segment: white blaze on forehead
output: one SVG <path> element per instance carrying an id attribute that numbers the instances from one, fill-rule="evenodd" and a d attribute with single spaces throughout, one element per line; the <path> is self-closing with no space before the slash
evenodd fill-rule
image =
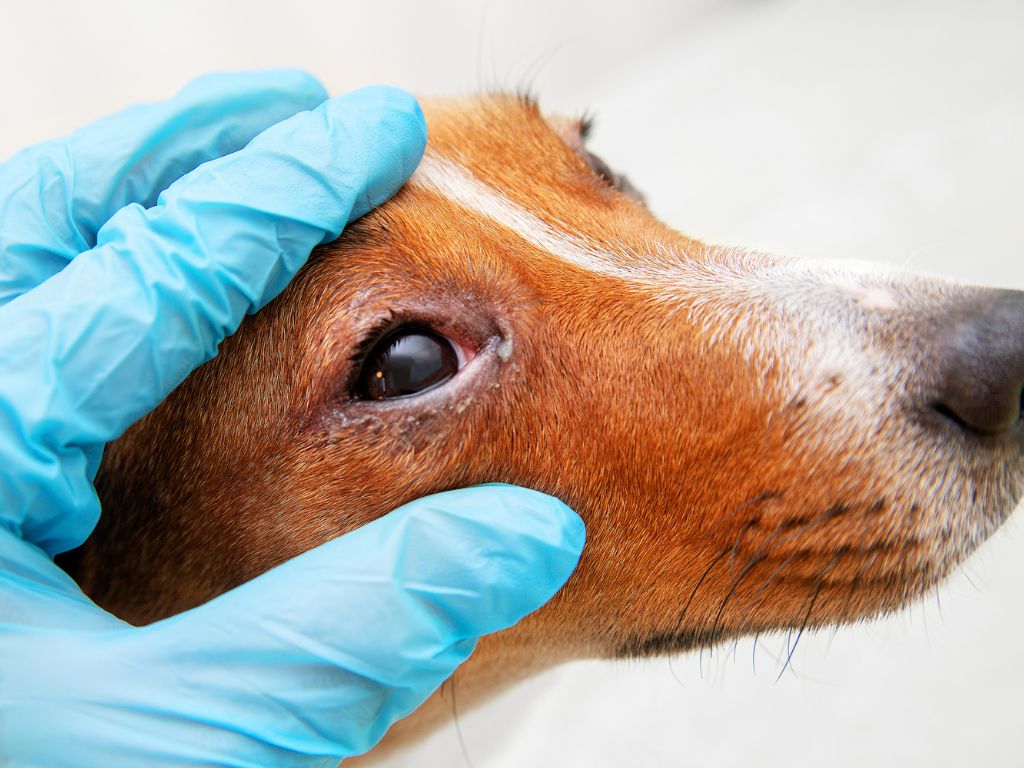
<path id="1" fill-rule="evenodd" d="M 758 253 L 736 249 L 701 246 L 699 259 L 656 243 L 646 252 L 638 253 L 624 243 L 614 250 L 595 246 L 567 222 L 559 222 L 562 228 L 556 228 L 473 175 L 468 168 L 428 150 L 409 183 L 414 186 L 433 192 L 464 209 L 481 216 L 513 232 L 526 242 L 554 257 L 594 273 L 655 289 L 664 298 L 677 299 L 684 291 L 691 294 L 723 285 L 739 290 L 742 279 L 760 274 L 765 267 L 774 266 L 777 260 Z"/>
<path id="2" fill-rule="evenodd" d="M 588 271 L 643 287 L 650 297 L 675 303 L 685 296 L 692 312 L 705 320 L 728 319 L 733 331 L 742 334 L 742 326 L 765 314 L 766 306 L 754 310 L 750 302 L 764 302 L 778 310 L 790 310 L 795 300 L 813 315 L 815 305 L 846 295 L 868 311 L 890 311 L 899 307 L 895 293 L 886 289 L 886 282 L 892 280 L 893 270 L 874 264 L 828 260 L 801 260 L 781 259 L 745 250 L 698 245 L 698 254 L 682 254 L 656 243 L 647 252 L 637 253 L 625 243 L 613 250 L 591 244 L 581 232 L 566 221 L 553 226 L 472 174 L 471 169 L 429 150 L 408 183 L 438 195 L 461 208 L 505 228 L 544 253 Z M 821 293 L 821 285 L 833 290 Z"/>
<path id="3" fill-rule="evenodd" d="M 644 265 L 633 267 L 618 263 L 614 256 L 590 245 L 580 235 L 556 229 L 532 213 L 473 176 L 465 167 L 428 151 L 408 183 L 436 193 L 465 209 L 485 217 L 514 232 L 526 242 L 560 259 L 592 272 L 626 280 L 650 282 L 651 270 Z"/>
<path id="4" fill-rule="evenodd" d="M 434 193 L 465 210 L 509 230 L 544 253 L 595 274 L 618 279 L 632 286 L 641 287 L 646 296 L 672 305 L 687 298 L 694 322 L 717 325 L 717 334 L 729 331 L 743 336 L 743 329 L 759 316 L 745 304 L 753 297 L 764 298 L 771 282 L 764 279 L 763 270 L 775 261 L 759 255 L 730 249 L 704 248 L 698 259 L 691 258 L 656 244 L 651 253 L 635 254 L 624 244 L 615 252 L 593 246 L 577 231 L 556 228 L 474 176 L 468 168 L 428 150 L 409 183 L 414 186 Z M 746 333 L 750 357 L 765 346 L 765 341 L 753 333 Z"/>

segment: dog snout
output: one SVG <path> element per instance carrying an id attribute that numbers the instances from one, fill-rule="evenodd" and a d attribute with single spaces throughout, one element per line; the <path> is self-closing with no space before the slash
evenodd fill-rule
<path id="1" fill-rule="evenodd" d="M 939 323 L 932 341 L 938 378 L 932 409 L 968 432 L 985 435 L 998 435 L 1021 431 L 1022 398 L 1024 391 L 1024 291 L 998 290 L 982 290 L 969 305 L 952 313 Z"/>

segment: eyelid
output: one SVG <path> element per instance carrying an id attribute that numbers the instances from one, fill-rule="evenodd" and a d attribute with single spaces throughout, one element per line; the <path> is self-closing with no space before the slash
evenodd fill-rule
<path id="1" fill-rule="evenodd" d="M 609 186 L 640 205 L 646 207 L 647 203 L 645 195 L 633 184 L 627 176 L 614 170 L 599 156 L 583 146 L 580 155 L 593 173 Z"/>
<path id="2" fill-rule="evenodd" d="M 600 157 L 589 150 L 584 148 L 583 152 L 586 161 L 593 172 L 613 187 L 620 188 L 619 182 L 620 176 Z"/>
<path id="3" fill-rule="evenodd" d="M 600 157 L 586 146 L 594 125 L 594 117 L 588 114 L 577 120 L 570 121 L 566 120 L 554 122 L 556 131 L 574 154 L 583 162 L 592 173 L 600 178 L 608 187 L 617 191 L 629 199 L 646 208 L 647 202 L 645 195 L 635 186 L 625 174 L 617 172 Z"/>
<path id="4" fill-rule="evenodd" d="M 445 334 L 438 333 L 438 335 L 447 340 L 451 345 L 457 357 L 458 367 L 460 371 L 474 359 L 477 354 L 476 350 Z"/>

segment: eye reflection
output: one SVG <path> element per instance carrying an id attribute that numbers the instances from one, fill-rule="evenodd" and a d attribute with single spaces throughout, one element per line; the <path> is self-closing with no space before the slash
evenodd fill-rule
<path id="1" fill-rule="evenodd" d="M 458 356 L 451 342 L 439 335 L 424 329 L 406 327 L 390 334 L 377 344 L 367 357 L 360 374 L 357 393 L 360 398 L 371 400 L 383 400 L 411 396 L 439 386 L 453 377 L 459 370 Z"/>

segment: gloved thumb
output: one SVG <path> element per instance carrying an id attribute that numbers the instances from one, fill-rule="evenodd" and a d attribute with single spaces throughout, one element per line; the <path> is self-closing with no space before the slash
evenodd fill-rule
<path id="1" fill-rule="evenodd" d="M 507 628 L 549 600 L 568 578 L 578 562 L 586 534 L 581 519 L 558 500 L 514 486 L 488 485 L 421 498 L 368 525 L 306 553 L 200 607 L 137 631 L 152 633 L 152 650 L 182 684 L 169 680 L 162 693 L 183 698 L 181 704 L 202 722 L 244 732 L 255 757 L 266 746 L 305 755 L 344 757 L 360 754 L 375 744 L 393 722 L 411 712 L 470 655 L 479 636 Z M 162 706 L 178 708 L 164 697 Z"/>

